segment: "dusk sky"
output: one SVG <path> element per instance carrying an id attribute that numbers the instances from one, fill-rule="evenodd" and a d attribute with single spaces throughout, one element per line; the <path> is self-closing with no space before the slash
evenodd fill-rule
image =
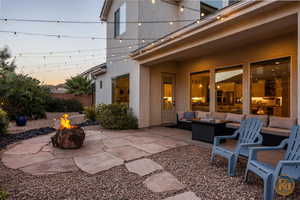
<path id="1" fill-rule="evenodd" d="M 8 46 L 13 56 L 17 56 L 16 61 L 18 68 L 18 72 L 22 72 L 31 75 L 48 84 L 55 84 L 63 82 L 65 79 L 75 75 L 89 68 L 105 61 L 105 50 L 106 44 L 105 40 L 77 39 L 73 39 L 55 38 L 39 36 L 29 36 L 0 33 L 0 48 Z M 100 21 L 99 16 L 103 0 L 0 0 L 0 18 L 4 18 L 56 20 L 96 21 Z M 106 37 L 105 24 L 74 24 L 52 23 L 20 22 L 6 22 L 0 21 L 0 31 L 11 31 L 24 32 L 79 36 L 100 37 Z M 56 54 L 46 52 L 52 52 L 84 50 L 88 50 L 93 49 L 92 51 L 68 52 Z"/>

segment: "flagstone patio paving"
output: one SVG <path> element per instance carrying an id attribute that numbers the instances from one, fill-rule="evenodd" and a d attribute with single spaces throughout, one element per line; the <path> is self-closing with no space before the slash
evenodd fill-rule
<path id="1" fill-rule="evenodd" d="M 7 168 L 18 169 L 33 175 L 44 175 L 81 170 L 90 174 L 94 174 L 122 164 L 129 161 L 141 158 L 177 147 L 186 145 L 187 143 L 183 142 L 182 139 L 185 133 L 174 129 L 174 132 L 166 134 L 167 132 L 160 130 L 164 128 L 154 128 L 152 129 L 147 129 L 124 131 L 120 131 L 102 130 L 98 131 L 86 130 L 86 137 L 85 142 L 82 148 L 75 150 L 65 150 L 54 148 L 50 142 L 50 138 L 53 134 L 48 135 L 26 140 L 20 143 L 9 146 L 2 156 L 2 161 Z M 186 137 L 190 137 L 190 133 L 186 133 Z M 180 136 L 181 140 L 175 138 Z"/>
<path id="2" fill-rule="evenodd" d="M 250 176 L 250 183 L 246 184 L 242 181 L 246 162 L 238 162 L 237 177 L 227 177 L 227 162 L 223 159 L 217 159 L 214 165 L 210 165 L 210 144 L 198 142 L 191 140 L 191 132 L 172 128 L 164 128 L 158 127 L 148 129 L 127 131 L 93 130 L 86 130 L 87 135 L 84 146 L 78 150 L 63 150 L 53 148 L 49 143 L 51 135 L 38 137 L 11 145 L 1 152 L 0 173 L 0 188 L 9 193 L 9 199 L 68 199 L 135 200 L 190 200 L 209 199 L 213 200 L 220 199 L 261 199 L 263 193 L 261 180 L 254 176 Z M 299 185 L 290 199 L 299 199 Z M 286 199 L 276 196 L 280 199 Z"/>

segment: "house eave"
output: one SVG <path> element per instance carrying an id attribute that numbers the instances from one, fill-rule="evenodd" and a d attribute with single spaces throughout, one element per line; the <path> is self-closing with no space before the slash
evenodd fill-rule
<path id="1" fill-rule="evenodd" d="M 145 46 L 130 53 L 130 57 L 133 59 L 138 61 L 144 59 L 142 58 L 150 56 L 154 53 L 165 48 L 175 45 L 180 42 L 187 38 L 214 27 L 218 26 L 223 23 L 229 20 L 234 20 L 234 18 L 244 14 L 250 11 L 252 7 L 260 7 L 265 6 L 274 2 L 275 1 L 264 1 L 266 2 L 258 1 L 246 1 L 229 7 L 216 14 L 207 20 L 200 21 L 200 23 L 195 22 L 187 26 L 182 29 L 170 34 L 163 38 L 163 43 L 161 39 L 160 39 L 153 43 Z M 217 19 L 218 16 L 228 16 L 227 20 L 222 21 Z"/>
<path id="2" fill-rule="evenodd" d="M 101 21 L 107 21 L 108 14 L 113 1 L 114 0 L 105 0 L 102 7 L 101 11 L 100 16 Z"/>

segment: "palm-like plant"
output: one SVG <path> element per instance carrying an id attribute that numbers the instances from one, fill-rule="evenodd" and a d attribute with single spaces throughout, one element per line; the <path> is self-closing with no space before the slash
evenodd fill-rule
<path id="1" fill-rule="evenodd" d="M 71 77 L 71 78 L 66 80 L 65 88 L 69 91 L 67 92 L 75 95 L 79 95 L 90 94 L 92 93 L 92 81 L 85 77 L 79 76 L 75 76 L 77 77 Z"/>

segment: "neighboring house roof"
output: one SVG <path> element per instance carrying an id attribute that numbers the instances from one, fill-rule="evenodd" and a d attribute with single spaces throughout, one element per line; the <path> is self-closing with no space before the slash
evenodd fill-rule
<path id="1" fill-rule="evenodd" d="M 81 76 L 88 76 L 86 75 L 91 74 L 92 76 L 96 73 L 99 73 L 101 70 L 102 74 L 105 68 L 105 70 L 104 74 L 106 71 L 106 63 L 102 63 L 102 64 L 95 66 L 87 70 L 80 74 L 78 75 Z"/>
<path id="2" fill-rule="evenodd" d="M 67 92 L 67 89 L 65 88 L 65 84 L 59 84 L 54 86 L 52 85 L 47 85 L 47 86 L 50 90 L 51 93 L 58 94 L 63 94 Z"/>

